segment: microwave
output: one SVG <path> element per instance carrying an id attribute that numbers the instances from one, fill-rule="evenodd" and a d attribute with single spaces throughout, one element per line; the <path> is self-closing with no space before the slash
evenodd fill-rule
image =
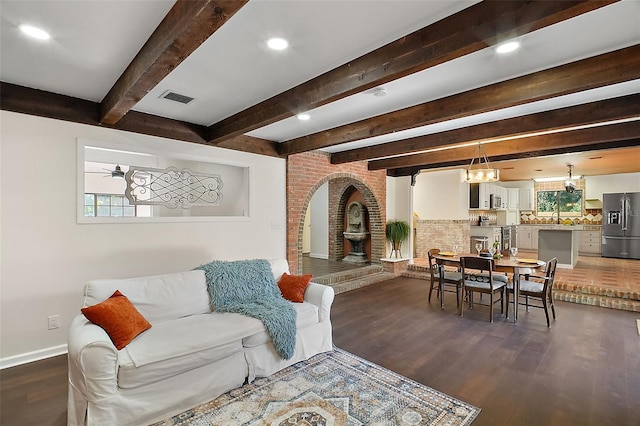
<path id="1" fill-rule="evenodd" d="M 490 194 L 489 199 L 490 209 L 501 209 L 502 207 L 502 201 L 500 196 L 494 194 Z"/>

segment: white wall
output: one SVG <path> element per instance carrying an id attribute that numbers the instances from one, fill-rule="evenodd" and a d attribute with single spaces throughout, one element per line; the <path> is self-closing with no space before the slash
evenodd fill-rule
<path id="1" fill-rule="evenodd" d="M 469 191 L 468 184 L 462 181 L 461 170 L 446 170 L 444 171 L 422 172 L 417 176 L 413 194 L 413 208 L 421 220 L 468 220 Z"/>
<path id="2" fill-rule="evenodd" d="M 517 181 L 499 182 L 498 185 L 503 187 L 514 188 L 525 189 L 529 189 L 533 190 L 534 186 L 534 181 L 532 180 L 527 180 L 523 181 Z"/>
<path id="3" fill-rule="evenodd" d="M 413 197 L 410 176 L 404 177 L 392 177 L 386 176 L 386 220 L 403 220 L 407 222 L 413 231 Z M 407 247 L 413 247 L 413 232 L 410 232 L 409 242 L 405 243 Z M 386 255 L 390 254 L 391 250 L 391 244 L 387 240 L 386 245 Z M 412 250 L 408 250 L 411 259 L 412 257 Z"/>
<path id="4" fill-rule="evenodd" d="M 86 281 L 98 278 L 132 277 L 188 270 L 214 259 L 232 259 L 286 257 L 286 207 L 285 160 L 72 123 L 0 111 L 1 186 L 0 303 L 0 367 L 65 351 L 69 324 L 81 307 L 83 286 Z M 247 164 L 251 169 L 251 218 L 200 222 L 128 224 L 77 224 L 76 219 L 76 138 L 119 143 L 171 146 L 194 155 Z M 60 329 L 47 331 L 47 316 L 60 314 Z"/>
<path id="5" fill-rule="evenodd" d="M 328 244 L 329 235 L 328 214 L 329 209 L 328 202 L 329 195 L 328 188 L 328 183 L 323 183 L 314 194 L 310 202 L 309 209 L 311 213 L 310 234 L 310 257 L 328 259 L 328 253 L 329 249 Z"/>
<path id="6" fill-rule="evenodd" d="M 412 196 L 411 177 L 386 177 L 387 198 L 386 213 L 387 221 L 396 219 L 407 221 L 410 225 L 412 222 L 412 216 L 413 212 L 412 208 Z"/>
<path id="7" fill-rule="evenodd" d="M 589 176 L 585 177 L 586 198 L 591 199 L 597 199 L 602 200 L 602 194 L 605 193 L 630 192 L 640 192 L 640 173 L 628 173 L 624 174 L 618 174 L 595 176 Z"/>
<path id="8" fill-rule="evenodd" d="M 303 241 L 302 254 L 309 254 L 311 250 L 311 219 L 312 213 L 311 208 L 308 208 L 305 218 L 303 230 Z"/>

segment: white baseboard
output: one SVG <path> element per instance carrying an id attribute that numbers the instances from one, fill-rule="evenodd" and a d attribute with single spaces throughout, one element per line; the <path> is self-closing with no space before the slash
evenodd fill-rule
<path id="1" fill-rule="evenodd" d="M 309 257 L 314 258 L 322 259 L 327 260 L 329 259 L 328 255 L 323 254 L 311 253 L 310 252 Z"/>
<path id="2" fill-rule="evenodd" d="M 68 348 L 67 344 L 57 346 L 43 349 L 0 359 L 0 370 L 48 358 L 68 353 Z"/>

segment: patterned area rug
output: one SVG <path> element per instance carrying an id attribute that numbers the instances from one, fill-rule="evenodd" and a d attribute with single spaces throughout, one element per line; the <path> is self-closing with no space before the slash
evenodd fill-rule
<path id="1" fill-rule="evenodd" d="M 341 350 L 336 348 L 333 352 L 316 355 L 307 361 L 302 361 L 267 378 L 257 379 L 252 383 L 231 391 L 214 400 L 156 424 L 157 426 L 180 425 L 242 425 L 253 426 L 262 425 L 293 426 L 368 425 L 469 425 L 481 410 L 463 402 Z"/>

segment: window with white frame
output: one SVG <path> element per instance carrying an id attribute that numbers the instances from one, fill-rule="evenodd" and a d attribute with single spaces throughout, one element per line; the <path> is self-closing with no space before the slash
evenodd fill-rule
<path id="1" fill-rule="evenodd" d="M 130 204 L 128 199 L 125 196 L 116 194 L 107 194 L 85 193 L 84 196 L 84 213 L 85 217 L 136 217 L 136 206 Z"/>

